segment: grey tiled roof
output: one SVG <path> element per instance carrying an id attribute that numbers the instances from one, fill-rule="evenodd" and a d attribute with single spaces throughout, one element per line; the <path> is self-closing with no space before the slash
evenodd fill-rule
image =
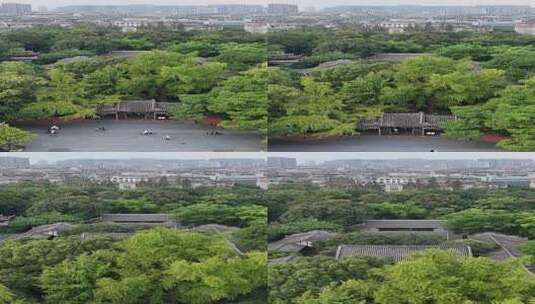
<path id="1" fill-rule="evenodd" d="M 58 223 L 50 224 L 37 226 L 24 233 L 11 236 L 9 239 L 30 238 L 39 238 L 43 237 L 56 236 L 61 234 L 61 233 L 69 231 L 77 227 L 77 225 L 72 224 L 68 223 L 60 222 Z"/>
<path id="2" fill-rule="evenodd" d="M 438 127 L 442 124 L 449 121 L 455 120 L 455 116 L 449 115 L 439 115 L 427 114 L 421 112 L 417 113 L 383 113 L 382 116 L 374 120 L 364 120 L 359 123 L 360 128 L 387 127 L 414 128 L 419 127 Z"/>
<path id="3" fill-rule="evenodd" d="M 431 56 L 434 54 L 428 53 L 378 53 L 374 55 L 369 59 L 380 60 L 398 62 L 404 61 L 405 60 L 423 56 Z"/>
<path id="4" fill-rule="evenodd" d="M 342 65 L 348 65 L 353 63 L 353 60 L 345 59 L 341 59 L 337 60 L 324 62 L 318 65 L 318 68 L 330 68 Z"/>
<path id="5" fill-rule="evenodd" d="M 513 257 L 519 257 L 523 254 L 520 251 L 520 246 L 529 239 L 512 235 L 508 235 L 499 233 L 491 232 L 485 232 L 472 235 L 468 237 L 469 239 L 487 242 L 491 242 L 497 244 L 499 247 L 499 249 L 490 253 L 488 257 L 498 260 L 504 260 Z"/>
<path id="6" fill-rule="evenodd" d="M 222 233 L 230 231 L 234 231 L 238 229 L 237 227 L 227 226 L 228 225 L 214 224 L 204 224 L 206 225 L 202 225 L 194 227 L 193 230 L 204 232 L 218 233 Z"/>
<path id="7" fill-rule="evenodd" d="M 287 236 L 281 240 L 268 244 L 268 250 L 271 251 L 298 252 L 305 247 L 310 246 L 311 242 L 315 241 L 326 240 L 336 237 L 339 234 L 331 232 L 320 230 L 314 230 L 308 232 L 295 234 Z"/>
<path id="8" fill-rule="evenodd" d="M 436 249 L 447 250 L 452 252 L 459 256 L 467 257 L 472 256 L 471 250 L 469 246 L 462 245 L 454 246 L 441 245 L 437 246 L 419 245 L 339 245 L 336 255 L 337 259 L 354 256 L 380 257 L 391 258 L 396 261 L 401 261 L 406 259 L 416 252 L 420 252 L 431 249 Z"/>
<path id="9" fill-rule="evenodd" d="M 136 223 L 160 223 L 167 222 L 171 220 L 170 216 L 167 214 L 102 214 L 101 218 L 103 222 L 113 222 Z"/>

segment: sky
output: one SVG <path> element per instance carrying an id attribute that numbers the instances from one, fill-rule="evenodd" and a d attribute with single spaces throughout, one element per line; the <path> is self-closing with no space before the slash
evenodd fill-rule
<path id="1" fill-rule="evenodd" d="M 398 5 L 402 4 L 421 5 L 528 5 L 535 6 L 535 0 L 333 0 L 329 1 L 321 0 L 179 0 L 158 0 L 154 1 L 144 0 L 5 0 L 0 2 L 8 2 L 29 3 L 36 8 L 40 6 L 45 6 L 51 9 L 59 6 L 74 5 L 115 5 L 138 4 L 169 5 L 196 5 L 219 4 L 256 4 L 265 5 L 268 3 L 277 3 L 298 4 L 301 8 L 310 7 L 323 8 L 323 7 L 343 5 Z"/>
<path id="2" fill-rule="evenodd" d="M 66 159 L 125 159 L 138 158 L 161 159 L 199 159 L 222 158 L 264 158 L 268 156 L 279 156 L 297 158 L 300 162 L 312 160 L 318 162 L 329 160 L 342 159 L 398 159 L 402 158 L 417 159 L 483 159 L 487 158 L 496 159 L 535 159 L 535 152 L 518 153 L 496 152 L 475 152 L 471 153 L 463 152 L 442 152 L 438 153 L 424 152 L 419 153 L 409 152 L 376 152 L 372 153 L 358 152 L 274 152 L 267 153 L 263 152 L 197 152 L 193 153 L 183 152 L 178 153 L 140 152 L 133 153 L 127 152 L 28 152 L 12 153 L 0 153 L 0 157 L 8 156 L 23 157 L 29 157 L 32 163 L 43 160 L 50 162 Z"/>

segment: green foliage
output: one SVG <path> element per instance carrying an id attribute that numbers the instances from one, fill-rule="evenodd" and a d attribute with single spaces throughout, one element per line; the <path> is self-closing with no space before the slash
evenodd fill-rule
<path id="1" fill-rule="evenodd" d="M 228 259 L 223 259 L 215 257 L 209 258 L 200 263 L 196 262 L 191 263 L 183 260 L 176 261 L 171 265 L 166 273 L 166 278 L 163 282 L 163 286 L 168 289 L 174 289 L 178 300 L 183 303 L 202 304 L 215 303 L 223 299 L 234 299 L 240 295 L 249 293 L 257 288 L 265 285 L 267 280 L 267 257 L 265 253 L 256 252 L 250 254 L 245 257 L 236 257 Z"/>
<path id="2" fill-rule="evenodd" d="M 531 127 L 535 120 L 534 107 L 533 102 L 535 95 L 535 78 L 530 78 L 522 85 L 513 85 L 500 92 L 498 96 L 489 100 L 486 104 L 475 106 L 454 108 L 453 112 L 461 118 L 460 122 L 455 122 L 447 127 L 447 132 L 453 136 L 472 137 L 485 132 L 492 132 L 505 135 L 510 137 L 498 143 L 500 146 L 509 150 L 520 151 L 532 151 L 535 144 L 533 129 Z"/>
<path id="3" fill-rule="evenodd" d="M 44 269 L 49 266 L 53 266 L 64 261 L 78 256 L 84 253 L 88 253 L 111 247 L 111 243 L 108 239 L 101 238 L 90 240 L 83 240 L 76 236 L 51 240 L 36 240 L 6 241 L 0 247 L 0 282 L 17 294 L 21 294 L 29 298 L 38 298 L 42 295 L 42 291 L 39 287 L 39 277 Z"/>
<path id="4" fill-rule="evenodd" d="M 34 135 L 29 132 L 15 128 L 16 127 L 10 127 L 9 125 L 0 123 L 0 150 L 7 151 L 11 151 L 22 146 L 32 140 Z"/>
<path id="5" fill-rule="evenodd" d="M 232 77 L 222 82 L 221 85 L 212 92 L 210 103 L 207 108 L 211 111 L 222 114 L 225 119 L 220 125 L 230 128 L 247 129 L 256 129 L 266 133 L 267 127 L 267 107 L 266 86 L 267 68 L 257 68 L 245 72 L 237 76 Z"/>
<path id="6" fill-rule="evenodd" d="M 7 304 L 20 303 L 15 301 L 15 296 L 11 293 L 9 289 L 4 286 L 0 284 L 0 304 Z"/>
<path id="7" fill-rule="evenodd" d="M 134 199 L 121 199 L 115 200 L 110 202 L 110 205 L 106 207 L 110 212 L 115 213 L 153 213 L 157 210 L 157 206 L 153 203 L 145 199 L 136 200 Z"/>
<path id="8" fill-rule="evenodd" d="M 370 204 L 369 207 L 370 208 L 374 218 L 381 219 L 418 219 L 425 218 L 427 214 L 427 210 L 413 202 L 405 202 L 402 204 L 382 203 L 380 204 Z"/>
<path id="9" fill-rule="evenodd" d="M 307 258 L 298 258 L 290 263 L 278 264 L 270 266 L 269 273 L 269 277 L 270 303 L 276 304 L 283 303 L 302 303 L 296 299 L 305 294 L 305 298 L 320 293 L 322 289 L 336 282 L 340 282 L 352 279 L 357 280 L 366 280 L 370 278 L 370 270 L 374 268 L 383 266 L 385 262 L 377 259 L 360 258 L 349 258 L 338 261 L 328 257 L 318 256 Z"/>
<path id="10" fill-rule="evenodd" d="M 440 304 L 451 303 L 491 303 L 514 299 L 525 301 L 533 296 L 535 289 L 535 282 L 516 261 L 500 263 L 483 258 L 458 258 L 454 254 L 443 251 L 430 251 L 423 254 L 418 254 L 410 261 L 396 264 L 386 268 L 384 281 L 375 294 L 375 303 L 385 304 L 390 303 L 427 303 L 431 302 Z"/>
<path id="11" fill-rule="evenodd" d="M 497 68 L 505 70 L 508 77 L 515 80 L 520 79 L 525 79 L 534 75 L 535 63 L 532 59 L 535 54 L 535 50 L 532 46 L 528 47 L 515 47 L 503 46 L 494 48 L 492 52 L 492 59 L 486 63 L 486 66 L 493 68 Z"/>
<path id="12" fill-rule="evenodd" d="M 219 50 L 219 54 L 218 59 L 223 62 L 229 65 L 232 70 L 245 70 L 250 67 L 263 63 L 267 62 L 267 57 L 266 48 L 265 44 L 260 43 L 246 44 L 229 43 L 220 45 Z"/>
<path id="13" fill-rule="evenodd" d="M 523 254 L 535 256 L 535 241 L 531 240 L 523 244 L 520 248 Z"/>
<path id="14" fill-rule="evenodd" d="M 313 220 L 313 219 L 330 222 L 338 225 L 347 226 L 358 224 L 362 222 L 367 216 L 367 212 L 364 207 L 349 200 L 339 199 L 332 199 L 330 200 L 320 201 L 312 204 L 308 203 L 298 204 L 291 206 L 288 211 L 283 214 L 278 220 L 282 223 L 288 223 L 300 220 L 308 219 Z"/>
<path id="15" fill-rule="evenodd" d="M 149 29 L 135 33 L 122 33 L 115 28 L 95 28 L 87 26 L 79 26 L 72 29 L 48 27 L 17 31 L 18 35 L 0 33 L 0 41 L 5 42 L 0 49 L 0 61 L 9 56 L 10 52 L 30 50 L 42 52 L 33 63 L 0 62 L 0 120 L 23 119 L 37 119 L 54 117 L 73 118 L 93 118 L 97 116 L 97 108 L 102 105 L 109 105 L 121 100 L 155 99 L 162 102 L 172 102 L 183 107 L 171 107 L 175 118 L 200 120 L 211 115 L 221 115 L 224 119 L 223 127 L 258 130 L 265 132 L 267 128 L 265 86 L 261 65 L 266 62 L 266 47 L 262 36 L 250 34 L 243 31 L 188 32 L 160 29 L 153 31 Z M 117 58 L 106 54 L 114 50 L 142 50 L 147 51 L 130 58 Z M 81 61 L 65 61 L 60 64 L 59 60 L 76 56 L 89 56 Z M 43 68 L 43 64 L 51 64 Z"/>
<path id="16" fill-rule="evenodd" d="M 226 205 L 216 204 L 197 204 L 189 206 L 178 208 L 176 215 L 179 222 L 185 225 L 199 225 L 212 223 L 223 224 L 233 226 L 246 226 L 250 223 L 259 220 L 264 220 L 267 215 L 267 211 L 265 207 L 257 206 L 256 205 L 235 207 Z"/>
<path id="17" fill-rule="evenodd" d="M 515 221 L 515 215 L 505 211 L 499 210 L 485 210 L 473 208 L 446 215 L 447 223 L 449 227 L 458 232 L 473 233 L 488 231 L 496 231 L 508 233 L 512 233 L 517 232 L 518 226 Z"/>
<path id="18" fill-rule="evenodd" d="M 81 304 L 90 302 L 93 298 L 97 280 L 112 273 L 112 265 L 109 257 L 100 252 L 97 252 L 91 255 L 84 254 L 79 256 L 73 261 L 66 260 L 52 267 L 48 267 L 44 269 L 40 277 L 40 285 L 45 294 L 45 303 L 79 303 Z"/>
<path id="19" fill-rule="evenodd" d="M 491 57 L 490 50 L 480 45 L 464 43 L 452 45 L 438 49 L 437 52 L 440 56 L 446 57 L 458 60 L 467 58 L 476 61 L 488 61 Z"/>
<path id="20" fill-rule="evenodd" d="M 252 253 L 246 256 L 238 256 L 225 239 L 219 236 L 210 236 L 188 232 L 181 232 L 170 229 L 155 229 L 146 232 L 142 232 L 120 244 L 122 251 L 116 258 L 120 278 L 102 280 L 97 284 L 104 288 L 97 291 L 97 295 L 100 300 L 112 303 L 121 303 L 122 299 L 131 299 L 130 303 L 144 303 L 148 300 L 158 302 L 168 297 L 182 302 L 193 303 L 214 303 L 222 299 L 231 299 L 265 285 L 265 277 L 260 272 L 265 272 L 266 255 L 261 253 Z M 143 284 L 143 294 L 135 289 L 139 284 Z M 116 288 L 111 289 L 106 287 L 109 283 Z"/>
<path id="21" fill-rule="evenodd" d="M 43 79 L 39 77 L 35 69 L 29 65 L 21 62 L 0 62 L 0 120 L 6 119 L 12 117 L 17 117 L 17 111 L 29 101 L 35 100 L 35 87 L 40 85 L 42 83 Z"/>
<path id="22" fill-rule="evenodd" d="M 378 284 L 363 280 L 357 280 L 351 279 L 346 281 L 345 281 L 339 286 L 331 286 L 324 288 L 320 294 L 316 297 L 309 292 L 300 297 L 298 301 L 299 303 L 314 304 L 328 304 L 332 303 L 347 304 L 363 304 L 370 303 L 373 298 L 373 293 L 377 288 Z"/>
<path id="23" fill-rule="evenodd" d="M 529 126 L 533 124 L 529 100 L 533 100 L 529 79 L 535 69 L 531 36 L 514 34 L 508 37 L 501 33 L 460 33 L 427 31 L 417 27 L 411 33 L 391 34 L 357 28 L 352 30 L 345 29 L 301 28 L 297 30 L 279 31 L 268 35 L 270 58 L 280 58 L 284 53 L 305 54 L 304 61 L 291 67 L 302 73 L 294 73 L 285 71 L 286 75 L 273 69 L 278 78 L 271 80 L 268 89 L 270 132 L 273 136 L 313 136 L 318 137 L 348 135 L 356 134 L 357 124 L 364 119 L 375 119 L 385 112 L 423 112 L 435 114 L 454 114 L 458 119 L 445 125 L 446 135 L 455 138 L 477 140 L 488 133 L 506 137 L 497 145 L 507 150 L 520 151 L 532 151 L 534 144 L 533 135 Z M 397 63 L 379 62 L 369 57 L 374 53 L 428 53 Z M 318 64 L 338 59 L 358 59 L 352 63 L 325 67 Z M 307 90 L 308 83 L 312 83 L 316 91 Z"/>
<path id="24" fill-rule="evenodd" d="M 23 232 L 28 230 L 32 228 L 32 227 L 49 224 L 60 222 L 76 222 L 80 219 L 75 216 L 66 214 L 62 214 L 58 212 L 45 212 L 37 215 L 24 217 L 25 216 L 16 217 L 5 230 L 9 232 Z"/>

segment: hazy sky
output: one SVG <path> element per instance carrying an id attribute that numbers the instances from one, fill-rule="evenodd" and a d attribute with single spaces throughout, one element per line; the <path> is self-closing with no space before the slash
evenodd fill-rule
<path id="1" fill-rule="evenodd" d="M 281 156 L 297 158 L 301 161 L 312 160 L 317 161 L 321 161 L 337 159 L 398 159 L 402 158 L 419 159 L 479 159 L 490 158 L 513 159 L 535 159 L 535 152 L 518 153 L 498 152 L 443 152 L 439 153 L 423 152 L 419 153 L 407 152 L 376 152 L 372 153 L 360 152 L 294 152 L 272 152 L 268 153 L 262 152 L 202 152 L 190 153 L 186 152 L 178 153 L 139 152 L 135 153 L 125 152 L 46 152 L 42 153 L 36 152 L 22 152 L 20 153 L 0 153 L 0 157 L 6 156 L 29 157 L 33 163 L 40 160 L 54 161 L 65 159 L 118 159 L 141 158 L 166 159 L 198 159 L 221 158 L 264 158 L 268 156 Z"/>
<path id="2" fill-rule="evenodd" d="M 528 5 L 535 6 L 535 0 L 374 0 L 333 0 L 329 1 L 321 0 L 179 0 L 158 0 L 154 1 L 146 0 L 4 0 L 0 0 L 0 2 L 9 2 L 30 3 L 36 8 L 39 6 L 46 6 L 49 8 L 68 5 L 113 5 L 136 4 L 173 5 L 195 5 L 218 4 L 259 4 L 264 5 L 268 3 L 280 3 L 297 4 L 302 8 L 309 6 L 313 6 L 319 8 L 328 6 L 347 5 L 389 5 L 410 4 L 433 5 Z"/>

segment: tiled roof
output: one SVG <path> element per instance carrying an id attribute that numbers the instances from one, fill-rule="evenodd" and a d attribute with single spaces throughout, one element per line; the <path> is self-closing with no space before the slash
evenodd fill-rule
<path id="1" fill-rule="evenodd" d="M 202 225 L 194 227 L 193 230 L 204 232 L 218 233 L 222 233 L 230 231 L 234 231 L 238 229 L 237 227 L 228 226 L 219 224 L 204 224 L 206 225 Z"/>
<path id="2" fill-rule="evenodd" d="M 287 236 L 281 240 L 268 244 L 268 250 L 271 251 L 297 252 L 306 247 L 310 245 L 310 242 L 330 239 L 335 237 L 339 234 L 335 233 L 321 230 L 315 230 L 307 232 L 295 234 Z"/>
<path id="3" fill-rule="evenodd" d="M 371 59 L 398 62 L 405 61 L 403 60 L 424 56 L 431 56 L 434 54 L 428 53 L 377 53 L 371 57 Z"/>
<path id="4" fill-rule="evenodd" d="M 58 223 L 50 224 L 37 226 L 24 233 L 14 235 L 8 239 L 16 239 L 29 237 L 36 238 L 43 237 L 56 236 L 64 232 L 74 229 L 77 226 L 69 223 L 60 222 Z"/>
<path id="5" fill-rule="evenodd" d="M 353 60 L 345 59 L 341 59 L 337 60 L 324 62 L 318 65 L 318 68 L 330 68 L 342 65 L 348 65 L 353 63 Z"/>
<path id="6" fill-rule="evenodd" d="M 490 253 L 488 257 L 498 260 L 502 260 L 513 257 L 519 257 L 523 254 L 520 251 L 519 247 L 529 239 L 512 235 L 507 235 L 499 233 L 491 232 L 485 232 L 483 233 L 475 234 L 468 237 L 469 239 L 487 242 L 491 242 L 497 244 L 500 249 Z"/>
<path id="7" fill-rule="evenodd" d="M 442 124 L 449 121 L 455 120 L 455 116 L 449 115 L 440 115 L 426 114 L 422 112 L 417 113 L 383 113 L 382 116 L 375 120 L 364 120 L 359 123 L 359 128 L 388 127 L 412 128 L 421 127 L 438 127 Z"/>
<path id="8" fill-rule="evenodd" d="M 391 258 L 396 261 L 401 261 L 406 259 L 416 252 L 420 252 L 431 249 L 438 249 L 451 251 L 459 256 L 467 257 L 472 256 L 471 249 L 469 246 L 462 245 L 454 246 L 441 245 L 437 246 L 419 245 L 339 245 L 336 255 L 337 259 L 354 256 L 382 257 Z"/>
<path id="9" fill-rule="evenodd" d="M 101 218 L 103 222 L 114 222 L 135 223 L 160 223 L 167 222 L 171 220 L 169 214 L 102 214 Z"/>

